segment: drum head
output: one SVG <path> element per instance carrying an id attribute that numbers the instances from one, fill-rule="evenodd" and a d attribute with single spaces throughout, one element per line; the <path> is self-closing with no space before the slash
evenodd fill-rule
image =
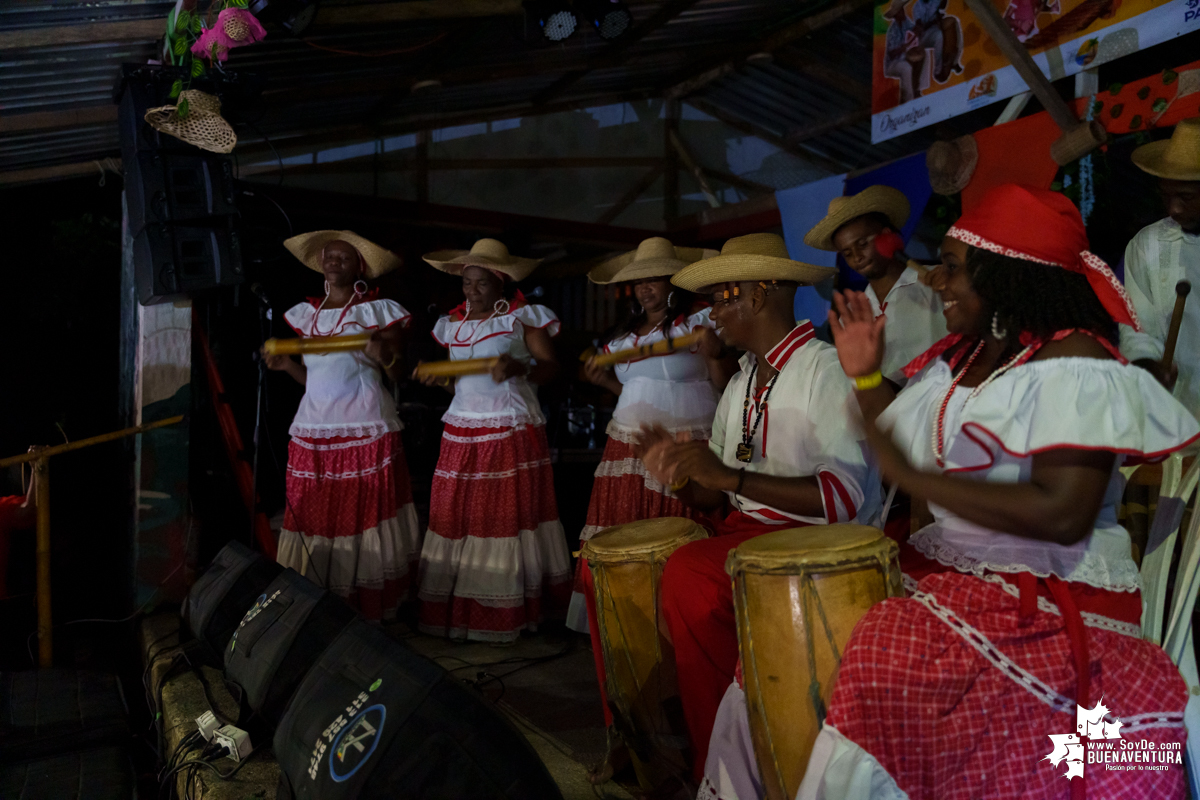
<path id="1" fill-rule="evenodd" d="M 745 541 L 729 557 L 728 570 L 731 574 L 739 568 L 754 567 L 771 569 L 789 565 L 834 564 L 879 556 L 887 551 L 890 542 L 878 528 L 854 524 L 834 524 L 783 530 L 764 534 Z"/>
<path id="2" fill-rule="evenodd" d="M 707 537 L 707 531 L 696 523 L 686 518 L 667 517 L 639 521 L 609 528 L 597 534 L 584 545 L 583 554 L 588 560 L 601 563 L 624 560 L 631 557 L 643 556 L 665 550 L 672 551 L 683 544 Z"/>

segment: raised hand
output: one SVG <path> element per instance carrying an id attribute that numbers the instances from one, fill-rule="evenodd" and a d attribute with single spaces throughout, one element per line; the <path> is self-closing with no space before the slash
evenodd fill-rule
<path id="1" fill-rule="evenodd" d="M 840 292 L 834 291 L 833 306 L 829 313 L 831 331 L 840 361 L 844 371 L 849 377 L 864 377 L 880 369 L 884 351 L 884 330 L 886 315 L 875 317 L 869 301 L 864 293 L 852 291 Z"/>

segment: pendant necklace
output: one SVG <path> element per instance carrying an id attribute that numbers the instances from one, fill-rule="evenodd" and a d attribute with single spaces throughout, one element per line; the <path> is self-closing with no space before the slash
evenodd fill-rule
<path id="1" fill-rule="evenodd" d="M 737 445 L 735 455 L 738 461 L 744 463 L 750 463 L 752 459 L 753 449 L 752 443 L 760 423 L 766 413 L 770 393 L 779 374 L 778 372 L 768 380 L 761 393 L 761 401 L 757 403 L 756 415 L 751 427 L 749 417 L 749 411 L 751 403 L 751 393 L 755 384 L 757 372 L 756 362 L 748 378 L 743 410 L 743 441 Z"/>

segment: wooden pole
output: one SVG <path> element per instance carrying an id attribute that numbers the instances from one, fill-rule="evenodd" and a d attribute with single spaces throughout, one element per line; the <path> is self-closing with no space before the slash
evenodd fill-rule
<path id="1" fill-rule="evenodd" d="M 1190 281 L 1182 280 L 1177 283 L 1175 288 L 1176 300 L 1170 324 L 1161 364 L 1164 369 L 1169 371 L 1173 363 L 1175 350 L 1182 321 L 1186 300 L 1191 288 Z"/>
<path id="2" fill-rule="evenodd" d="M 669 130 L 668 136 L 683 164 L 693 175 L 699 184 L 710 206 L 718 209 L 722 204 L 708 182 L 704 171 L 688 149 L 675 130 Z"/>
<path id="3" fill-rule="evenodd" d="M 0 460 L 0 469 L 13 465 L 37 460 L 122 438 L 154 429 L 180 423 L 184 418 L 183 414 L 158 421 L 68 443 L 38 450 L 28 453 Z"/>
<path id="4" fill-rule="evenodd" d="M 34 478 L 37 482 L 35 494 L 37 508 L 36 545 L 36 571 L 37 575 L 36 598 L 38 623 L 37 632 L 39 643 L 39 667 L 50 668 L 53 663 L 51 584 L 50 505 L 48 470 L 49 457 L 44 450 L 35 453 Z"/>

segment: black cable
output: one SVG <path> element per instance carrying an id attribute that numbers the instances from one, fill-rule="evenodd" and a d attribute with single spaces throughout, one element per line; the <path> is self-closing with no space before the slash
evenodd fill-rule
<path id="1" fill-rule="evenodd" d="M 266 142 L 277 159 L 279 170 L 279 178 L 277 186 L 281 186 L 284 178 L 284 168 L 281 156 L 270 139 L 259 129 L 253 123 L 245 122 L 250 127 Z"/>

